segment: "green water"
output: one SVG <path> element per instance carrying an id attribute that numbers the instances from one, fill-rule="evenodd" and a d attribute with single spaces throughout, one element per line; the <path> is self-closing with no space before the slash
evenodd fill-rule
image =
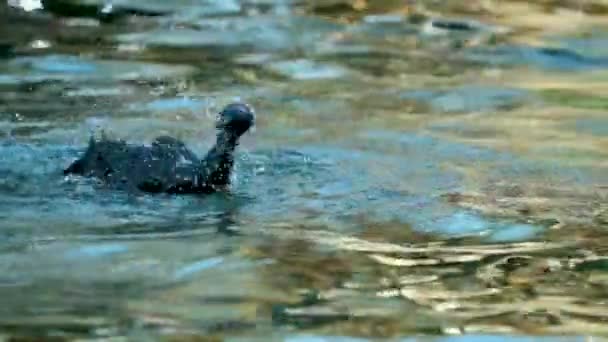
<path id="1" fill-rule="evenodd" d="M 607 151 L 608 30 L 604 3 L 589 1 L 583 6 L 568 2 L 446 2 L 246 0 L 118 1 L 11 1 L 0 4 L 0 310 L 0 340 L 20 337 L 44 340 L 293 341 L 505 341 L 581 341 L 608 335 L 608 262 Z M 213 144 L 215 112 L 234 99 L 249 103 L 256 109 L 256 129 L 242 138 L 230 193 L 204 197 L 135 195 L 108 190 L 94 180 L 63 176 L 61 171 L 83 151 L 90 135 L 100 132 L 135 143 L 148 143 L 159 134 L 176 136 L 201 155 Z"/>

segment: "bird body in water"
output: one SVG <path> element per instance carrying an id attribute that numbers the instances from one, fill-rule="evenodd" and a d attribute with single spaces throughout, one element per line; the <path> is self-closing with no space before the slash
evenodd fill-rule
<path id="1" fill-rule="evenodd" d="M 254 123 L 254 114 L 252 109 L 245 104 L 233 103 L 225 107 L 219 114 L 217 126 L 218 131 L 215 144 L 201 161 L 181 140 L 167 136 L 157 137 L 150 146 L 131 145 L 124 141 L 103 139 L 96 141 L 92 136 L 84 154 L 63 171 L 65 175 L 72 174 L 97 178 L 111 186 L 129 191 L 140 191 L 150 193 L 194 194 L 212 193 L 219 190 L 224 190 L 229 184 L 234 162 L 234 153 L 240 138 Z"/>

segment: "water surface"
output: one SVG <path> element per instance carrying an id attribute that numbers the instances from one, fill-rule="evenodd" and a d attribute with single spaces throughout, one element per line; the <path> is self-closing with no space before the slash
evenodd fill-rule
<path id="1" fill-rule="evenodd" d="M 432 2 L 362 1 L 114 1 L 9 1 L 10 6 L 0 5 L 0 279 L 0 332 L 3 336 L 55 337 L 68 340 L 112 337 L 119 340 L 304 341 L 575 341 L 608 335 L 606 309 L 607 177 L 606 148 L 607 30 L 599 1 L 594 16 L 585 8 L 552 8 L 508 1 L 490 9 L 450 2 L 438 9 Z M 213 145 L 215 112 L 235 99 L 253 104 L 257 113 L 257 127 L 241 140 L 230 193 L 202 197 L 131 194 L 113 191 L 95 180 L 63 176 L 62 170 L 82 152 L 92 133 L 146 143 L 160 135 L 173 134 L 202 156 Z M 584 25 L 556 25 L 574 10 Z"/>

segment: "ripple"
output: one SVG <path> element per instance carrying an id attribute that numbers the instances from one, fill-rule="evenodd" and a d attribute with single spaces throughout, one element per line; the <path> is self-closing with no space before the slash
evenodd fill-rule
<path id="1" fill-rule="evenodd" d="M 312 61 L 300 59 L 301 60 L 283 61 L 277 61 L 268 65 L 269 69 L 287 77 L 297 80 L 330 79 L 341 78 L 348 74 L 346 69 L 335 65 L 331 65 L 316 63 Z"/>
<path id="2" fill-rule="evenodd" d="M 467 3 L 379 1 L 219 0 L 44 0 L 42 9 L 29 12 L 0 6 L 0 16 L 11 26 L 0 43 L 0 295 L 0 340 L 36 335 L 37 339 L 61 335 L 68 339 L 197 339 L 318 341 L 417 340 L 579 340 L 575 334 L 606 335 L 604 298 L 606 283 L 606 173 L 603 164 L 605 99 L 601 97 L 607 57 L 602 27 L 587 28 L 604 19 L 601 12 L 583 18 L 586 25 L 566 38 L 560 36 L 577 25 L 555 3 L 541 8 L 504 3 L 497 7 Z M 81 153 L 91 131 L 103 128 L 106 134 L 145 144 L 159 134 L 176 135 L 203 156 L 213 142 L 215 130 L 207 108 L 236 97 L 253 104 L 260 114 L 258 130 L 242 139 L 230 193 L 200 197 L 136 195 L 110 190 L 91 178 L 63 177 L 61 169 Z M 594 0 L 580 10 L 599 9 Z"/>
<path id="3" fill-rule="evenodd" d="M 129 248 L 125 245 L 117 244 L 93 244 L 91 245 L 83 246 L 65 253 L 66 258 L 72 259 L 87 258 L 96 258 L 108 256 L 114 254 L 127 252 Z"/>
<path id="4" fill-rule="evenodd" d="M 487 86 L 476 86 L 470 85 L 443 91 L 431 90 L 418 90 L 405 92 L 401 96 L 402 98 L 418 100 L 430 104 L 433 109 L 440 112 L 449 113 L 478 112 L 476 111 L 491 111 L 503 109 L 511 109 L 521 105 L 530 97 L 526 91 L 518 89 Z"/>
<path id="5" fill-rule="evenodd" d="M 67 55 L 48 55 L 37 57 L 19 57 L 8 62 L 4 71 L 0 75 L 0 84 L 9 85 L 14 85 L 22 83 L 36 83 L 48 81 L 82 82 L 101 81 L 153 80 L 187 75 L 193 72 L 192 68 L 187 66 L 154 64 L 150 63 L 119 61 L 99 60 Z"/>
<path id="6" fill-rule="evenodd" d="M 216 18 L 206 19 L 193 23 L 196 28 L 184 28 L 167 30 L 163 29 L 157 29 L 145 32 L 122 34 L 115 37 L 118 42 L 130 44 L 136 43 L 151 46 L 193 48 L 216 48 L 220 47 L 229 48 L 236 51 L 242 50 L 251 53 L 289 51 L 300 49 L 311 50 L 319 40 L 323 40 L 328 34 L 338 29 L 340 27 L 323 20 L 304 17 L 292 16 L 287 20 L 272 16 L 257 16 L 253 17 Z M 223 54 L 227 51 L 213 50 L 218 54 Z M 301 32 L 296 37 L 292 32 Z"/>
<path id="7" fill-rule="evenodd" d="M 504 45 L 494 48 L 482 48 L 472 49 L 467 52 L 467 58 L 474 61 L 496 66 L 502 65 L 506 66 L 527 65 L 547 70 L 566 71 L 587 71 L 595 69 L 602 69 L 608 67 L 608 58 L 604 57 L 594 57 L 588 56 L 563 48 L 554 48 L 508 45 Z"/>

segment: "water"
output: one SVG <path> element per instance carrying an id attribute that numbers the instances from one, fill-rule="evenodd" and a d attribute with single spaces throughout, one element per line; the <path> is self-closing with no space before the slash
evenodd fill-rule
<path id="1" fill-rule="evenodd" d="M 608 336 L 606 309 L 607 188 L 605 92 L 608 75 L 605 22 L 579 11 L 547 13 L 536 7 L 508 1 L 488 10 L 506 14 L 493 21 L 463 4 L 451 2 L 438 9 L 433 2 L 284 1 L 85 1 L 13 1 L 0 5 L 0 294 L 0 339 L 29 336 L 65 339 L 259 341 L 424 341 L 575 341 Z M 145 144 L 160 135 L 175 135 L 201 156 L 213 145 L 215 112 L 234 99 L 251 103 L 256 110 L 256 125 L 239 146 L 231 193 L 206 196 L 137 195 L 113 191 L 92 179 L 63 176 L 62 170 L 82 152 L 91 134 L 103 134 Z M 564 14 L 588 24 L 558 27 Z"/>

